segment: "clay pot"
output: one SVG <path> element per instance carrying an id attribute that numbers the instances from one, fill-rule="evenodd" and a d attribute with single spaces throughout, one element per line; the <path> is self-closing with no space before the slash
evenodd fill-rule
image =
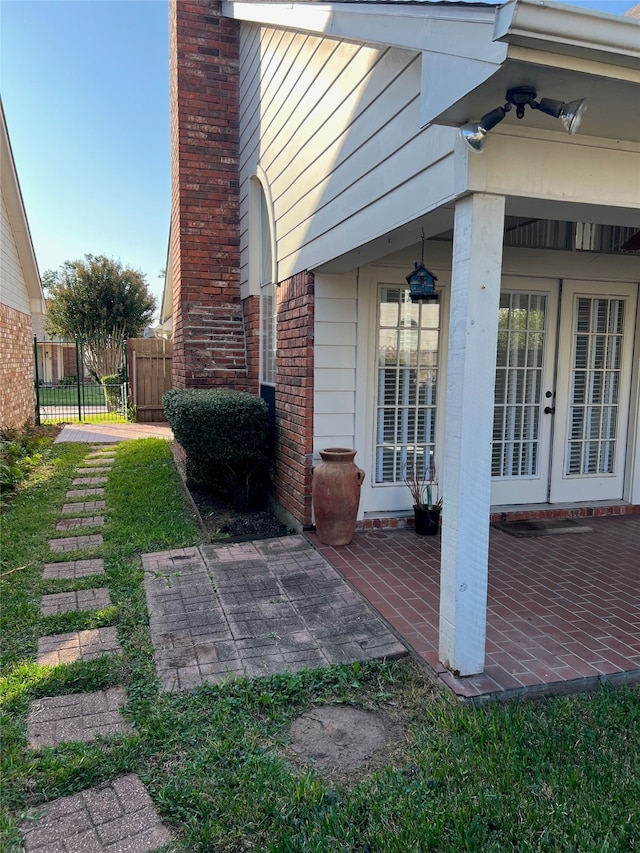
<path id="1" fill-rule="evenodd" d="M 366 474 L 353 463 L 357 451 L 346 448 L 328 448 L 320 451 L 322 462 L 313 470 L 312 495 L 316 529 L 320 542 L 327 545 L 345 545 L 350 542 L 355 529 L 361 489 Z"/>

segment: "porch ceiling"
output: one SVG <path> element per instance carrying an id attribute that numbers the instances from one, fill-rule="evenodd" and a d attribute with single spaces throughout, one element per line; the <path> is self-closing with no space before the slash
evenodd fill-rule
<path id="1" fill-rule="evenodd" d="M 587 72 L 549 66 L 543 63 L 544 57 L 524 59 L 522 51 L 515 51 L 516 58 L 509 58 L 495 74 L 435 118 L 434 123 L 448 124 L 459 126 L 469 121 L 478 120 L 486 113 L 504 104 L 507 90 L 513 87 L 525 85 L 535 87 L 538 96 L 567 102 L 587 97 L 588 109 L 578 134 L 583 136 L 636 143 L 640 142 L 640 74 L 637 82 L 598 75 L 593 67 Z M 511 124 L 518 125 L 520 131 L 559 130 L 558 121 L 538 111 L 527 109 L 523 120 L 517 120 L 514 109 L 503 121 L 505 127 Z M 640 44 L 640 25 L 638 39 Z"/>

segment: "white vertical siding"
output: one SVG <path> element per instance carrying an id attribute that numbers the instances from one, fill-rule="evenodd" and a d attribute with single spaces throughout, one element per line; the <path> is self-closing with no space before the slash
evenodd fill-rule
<path id="1" fill-rule="evenodd" d="M 314 416 L 314 451 L 317 456 L 320 449 L 332 446 L 355 447 L 355 424 L 357 284 L 354 274 L 339 276 L 316 276 L 315 325 Z"/>
<path id="2" fill-rule="evenodd" d="M 452 194 L 451 128 L 420 129 L 419 104 L 421 67 L 419 53 L 395 48 L 380 48 L 243 24 L 241 32 L 241 271 L 244 284 L 248 279 L 249 180 L 261 166 L 272 193 L 277 244 L 278 279 L 282 280 L 299 271 L 313 267 L 374 238 L 426 211 L 427 198 L 441 202 Z"/>
<path id="3" fill-rule="evenodd" d="M 31 308 L 28 291 L 23 272 L 13 231 L 5 202 L 4 196 L 2 196 L 0 254 L 0 296 L 2 303 L 24 314 L 31 315 Z"/>

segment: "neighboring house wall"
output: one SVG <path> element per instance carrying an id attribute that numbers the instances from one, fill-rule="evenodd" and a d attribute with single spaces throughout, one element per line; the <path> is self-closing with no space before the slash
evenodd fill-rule
<path id="1" fill-rule="evenodd" d="M 1 228 L 0 275 L 2 282 L 2 300 L 0 304 L 0 362 L 2 373 L 0 384 L 0 425 L 17 428 L 34 419 L 34 384 L 33 333 L 30 309 L 30 300 L 5 200 L 3 194 Z"/>
<path id="2" fill-rule="evenodd" d="M 18 428 L 34 420 L 34 392 L 33 341 L 30 315 L 18 311 L 0 302 L 0 362 L 2 366 L 2 377 L 0 383 L 0 427 L 11 427 Z"/>
<path id="3" fill-rule="evenodd" d="M 243 390 L 248 386 L 243 316 L 238 279 L 239 253 L 238 224 L 238 73 L 237 22 L 220 16 L 220 2 L 207 3 L 194 0 L 170 0 L 170 47 L 172 195 L 170 264 L 174 295 L 173 318 L 174 365 L 173 370 L 173 387 L 229 387 Z"/>
<path id="4" fill-rule="evenodd" d="M 0 278 L 2 282 L 2 303 L 19 312 L 28 316 L 30 324 L 31 308 L 29 296 L 12 226 L 3 192 L 2 199 L 2 216 L 1 227 L 2 238 L 0 256 Z"/>

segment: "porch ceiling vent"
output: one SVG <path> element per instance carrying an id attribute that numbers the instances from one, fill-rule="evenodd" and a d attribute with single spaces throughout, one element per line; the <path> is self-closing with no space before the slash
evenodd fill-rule
<path id="1" fill-rule="evenodd" d="M 528 86 L 521 86 L 507 90 L 505 104 L 492 110 L 484 115 L 479 122 L 470 122 L 460 127 L 460 134 L 470 149 L 475 152 L 482 152 L 488 132 L 498 125 L 515 106 L 517 119 L 524 118 L 526 106 L 550 116 L 561 120 L 565 130 L 571 135 L 576 133 L 584 117 L 587 107 L 587 100 L 584 98 L 565 103 L 561 101 L 547 98 L 536 100 L 537 93 L 535 88 Z"/>

